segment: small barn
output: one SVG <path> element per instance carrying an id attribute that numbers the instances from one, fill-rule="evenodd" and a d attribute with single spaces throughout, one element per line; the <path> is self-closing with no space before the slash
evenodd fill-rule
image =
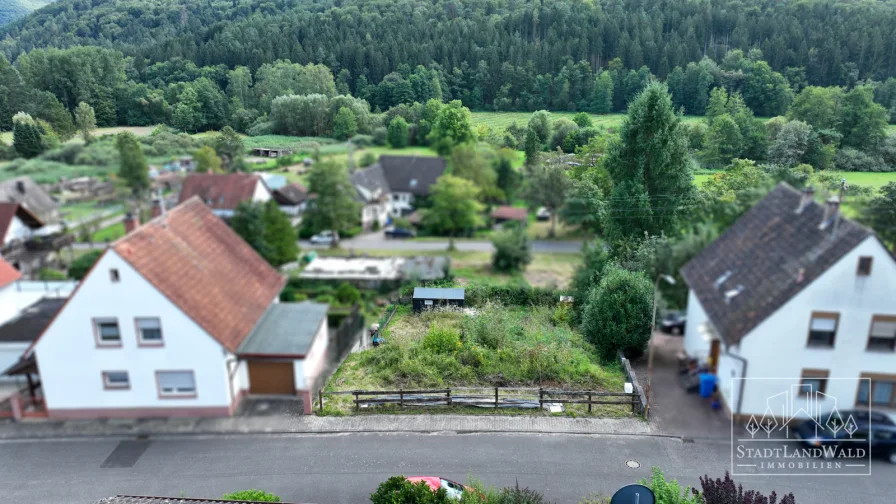
<path id="1" fill-rule="evenodd" d="M 413 311 L 416 313 L 439 306 L 444 306 L 463 307 L 465 302 L 465 290 L 462 288 L 429 288 L 415 287 L 413 295 Z"/>

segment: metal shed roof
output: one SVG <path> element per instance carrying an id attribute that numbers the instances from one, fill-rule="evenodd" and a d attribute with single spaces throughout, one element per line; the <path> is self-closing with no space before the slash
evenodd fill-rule
<path id="1" fill-rule="evenodd" d="M 413 299 L 437 299 L 460 300 L 464 300 L 465 290 L 462 288 L 424 288 L 418 287 L 414 289 Z"/>
<path id="2" fill-rule="evenodd" d="M 265 355 L 304 356 L 310 349 L 319 327 L 326 321 L 329 305 L 320 303 L 306 302 L 297 303 L 276 303 L 271 305 L 246 339 L 240 346 L 237 353 L 241 355 Z"/>

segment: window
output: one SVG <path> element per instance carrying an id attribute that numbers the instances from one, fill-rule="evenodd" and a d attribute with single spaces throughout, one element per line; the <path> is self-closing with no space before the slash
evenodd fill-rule
<path id="1" fill-rule="evenodd" d="M 804 369 L 802 373 L 799 391 L 799 395 L 810 395 L 816 392 L 826 393 L 826 386 L 829 373 L 827 370 Z"/>
<path id="2" fill-rule="evenodd" d="M 104 389 L 130 389 L 129 376 L 126 371 L 104 371 L 102 374 Z"/>
<path id="3" fill-rule="evenodd" d="M 120 278 L 118 269 L 110 269 L 110 278 L 111 282 L 115 283 L 119 282 Z"/>
<path id="4" fill-rule="evenodd" d="M 160 319 L 156 318 L 137 318 L 135 321 L 138 337 L 138 343 L 143 346 L 161 346 L 163 343 Z"/>
<path id="5" fill-rule="evenodd" d="M 823 312 L 813 312 L 811 316 L 808 344 L 810 346 L 829 347 L 833 347 L 835 339 L 839 316 L 837 313 Z"/>
<path id="6" fill-rule="evenodd" d="M 870 275 L 873 261 L 873 257 L 869 256 L 863 256 L 859 258 L 857 270 L 857 275 L 862 276 L 866 276 Z"/>
<path id="7" fill-rule="evenodd" d="M 872 320 L 867 347 L 868 350 L 887 351 L 896 351 L 896 316 L 873 315 Z"/>
<path id="8" fill-rule="evenodd" d="M 96 341 L 98 346 L 121 346 L 121 337 L 117 319 L 111 318 L 106 319 L 94 319 L 94 329 Z"/>
<path id="9" fill-rule="evenodd" d="M 157 379 L 160 397 L 195 397 L 196 393 L 194 375 L 193 371 L 157 371 Z"/>
<path id="10" fill-rule="evenodd" d="M 859 381 L 859 388 L 857 396 L 857 405 L 867 407 L 869 404 L 874 407 L 896 408 L 896 375 L 883 375 L 864 373 Z"/>

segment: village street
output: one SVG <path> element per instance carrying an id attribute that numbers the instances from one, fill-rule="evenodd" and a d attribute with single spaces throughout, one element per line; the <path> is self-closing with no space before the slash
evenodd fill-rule
<path id="1" fill-rule="evenodd" d="M 650 466 L 658 466 L 684 484 L 699 485 L 699 477 L 707 473 L 721 478 L 730 464 L 730 444 L 724 439 L 685 441 L 672 437 L 580 435 L 443 434 L 395 434 L 265 435 L 154 438 L 147 441 L 101 439 L 34 441 L 7 441 L 0 443 L 0 487 L 4 488 L 3 502 L 38 502 L 42 504 L 79 504 L 116 494 L 204 497 L 216 497 L 236 489 L 261 488 L 279 495 L 287 502 L 364 504 L 380 482 L 393 475 L 437 475 L 466 482 L 471 474 L 491 486 L 521 485 L 539 490 L 554 503 L 575 503 L 591 492 L 609 493 L 650 474 Z M 871 477 L 738 477 L 735 481 L 762 491 L 793 492 L 798 503 L 823 504 L 839 502 L 885 502 L 890 498 L 896 466 L 883 462 L 874 463 Z M 628 468 L 626 461 L 639 462 L 639 469 Z"/>

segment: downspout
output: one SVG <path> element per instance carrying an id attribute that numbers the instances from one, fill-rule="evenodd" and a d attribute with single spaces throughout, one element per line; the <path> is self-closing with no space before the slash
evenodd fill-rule
<path id="1" fill-rule="evenodd" d="M 730 353 L 729 349 L 726 346 L 725 355 L 741 362 L 742 363 L 741 374 L 741 378 L 744 379 L 746 378 L 746 374 L 748 362 L 744 357 L 734 354 Z M 741 412 L 742 405 L 742 401 L 744 393 L 743 388 L 744 388 L 745 380 L 742 380 L 742 384 L 739 391 L 736 407 L 735 416 L 739 416 Z"/>

